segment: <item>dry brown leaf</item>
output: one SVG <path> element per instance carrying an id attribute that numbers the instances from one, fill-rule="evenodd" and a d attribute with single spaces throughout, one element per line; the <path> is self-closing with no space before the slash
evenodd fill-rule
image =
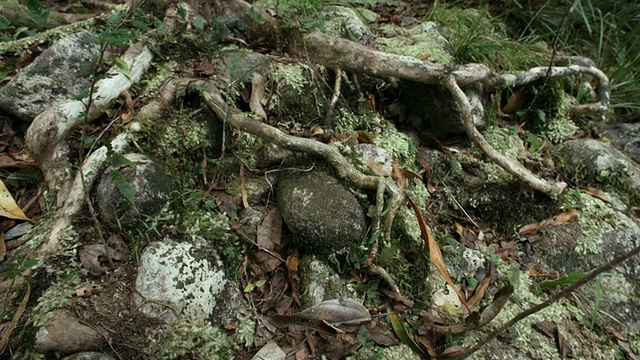
<path id="1" fill-rule="evenodd" d="M 281 260 L 277 257 L 271 254 L 276 251 L 280 244 L 282 231 L 282 220 L 278 208 L 274 207 L 266 215 L 258 229 L 256 242 L 259 249 L 255 254 L 255 258 L 264 272 L 270 272 L 276 269 L 281 264 Z"/>
<path id="2" fill-rule="evenodd" d="M 103 288 L 101 285 L 97 284 L 92 284 L 94 285 L 89 285 L 78 288 L 75 290 L 76 294 L 76 296 L 81 297 L 89 297 L 92 295 L 99 293 Z"/>
<path id="3" fill-rule="evenodd" d="M 492 303 L 483 310 L 480 315 L 479 321 L 479 325 L 483 326 L 489 323 L 496 316 L 497 316 L 507 302 L 514 291 L 514 287 L 511 285 L 507 285 L 499 290 L 494 296 Z"/>
<path id="4" fill-rule="evenodd" d="M 476 288 L 476 289 L 473 296 L 469 299 L 468 304 L 469 308 L 473 308 L 474 306 L 478 305 L 483 298 L 491 282 L 491 277 L 485 277 L 479 284 Z"/>
<path id="5" fill-rule="evenodd" d="M 397 161 L 394 160 L 393 165 L 393 172 L 396 178 L 396 182 L 399 187 L 404 190 L 408 189 L 406 177 L 404 173 L 400 167 Z"/>
<path id="6" fill-rule="evenodd" d="M 383 163 L 379 163 L 372 159 L 364 157 L 364 158 L 359 159 L 364 163 L 373 171 L 378 175 L 381 176 L 390 176 L 392 173 L 392 171 L 387 165 Z"/>
<path id="7" fill-rule="evenodd" d="M 546 321 L 542 321 L 535 324 L 535 328 L 549 337 L 555 340 L 557 346 L 562 359 L 567 358 L 572 352 L 571 346 L 561 334 L 557 326 L 554 322 Z"/>
<path id="8" fill-rule="evenodd" d="M 17 219 L 31 221 L 23 212 L 17 204 L 3 182 L 0 179 L 0 216 L 2 216 L 13 219 Z"/>
<path id="9" fill-rule="evenodd" d="M 418 207 L 410 197 L 407 197 L 408 201 L 413 209 L 418 221 L 423 239 L 428 250 L 432 262 L 449 285 L 453 288 L 460 299 L 461 303 L 468 309 L 465 297 L 460 290 L 451 279 L 446 268 L 441 251 L 437 243 L 433 237 Z"/>
<path id="10" fill-rule="evenodd" d="M 27 289 L 20 305 L 16 312 L 14 314 L 12 319 L 9 324 L 4 330 L 0 339 L 0 355 L 3 354 L 8 344 L 11 335 L 26 308 L 30 295 L 30 286 L 27 282 Z"/>

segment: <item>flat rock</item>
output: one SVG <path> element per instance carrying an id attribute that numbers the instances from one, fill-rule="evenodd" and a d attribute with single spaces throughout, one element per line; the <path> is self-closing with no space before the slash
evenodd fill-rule
<path id="1" fill-rule="evenodd" d="M 74 353 L 99 349 L 106 344 L 106 338 L 97 331 L 95 326 L 88 326 L 84 324 L 78 319 L 72 316 L 67 311 L 56 311 L 52 319 L 37 331 L 35 338 L 35 347 L 36 351 L 44 353 L 49 352 Z"/>

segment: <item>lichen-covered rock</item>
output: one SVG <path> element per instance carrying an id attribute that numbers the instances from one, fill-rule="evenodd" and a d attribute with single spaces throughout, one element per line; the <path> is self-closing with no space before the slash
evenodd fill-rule
<path id="1" fill-rule="evenodd" d="M 172 183 L 160 165 L 153 160 L 141 154 L 128 154 L 123 156 L 131 163 L 122 166 L 115 170 L 107 169 L 103 175 L 97 187 L 95 196 L 97 208 L 105 225 L 114 230 L 122 229 L 131 230 L 138 228 L 143 221 L 158 214 L 167 202 L 172 188 Z M 120 178 L 124 179 L 128 185 L 132 187 L 135 194 L 135 206 L 121 193 L 128 190 L 123 188 Z"/>
<path id="2" fill-rule="evenodd" d="M 346 281 L 339 276 L 332 268 L 312 255 L 305 255 L 301 257 L 299 266 L 300 282 L 302 289 L 302 308 L 310 308 L 326 300 L 349 298 L 349 293 L 346 287 Z"/>
<path id="3" fill-rule="evenodd" d="M 629 155 L 632 159 L 638 163 L 640 163 L 640 123 L 620 123 L 616 124 L 607 124 L 602 126 L 599 130 L 600 134 L 610 140 L 613 146 Z"/>
<path id="4" fill-rule="evenodd" d="M 573 251 L 575 235 L 569 226 L 563 229 L 554 229 L 555 234 L 547 237 L 543 252 L 542 260 L 537 265 L 541 271 L 546 272 L 567 274 L 573 272 L 586 273 L 626 253 L 640 245 L 640 229 L 636 225 L 629 227 L 620 227 L 597 235 L 594 252 L 587 254 L 580 254 Z M 636 256 L 609 271 L 609 276 L 599 276 L 600 287 L 583 287 L 580 292 L 593 304 L 599 296 L 599 311 L 608 315 L 598 318 L 603 322 L 614 327 L 627 336 L 638 336 L 640 332 L 640 304 L 631 298 L 640 296 L 640 291 L 637 286 L 637 281 L 640 277 L 640 259 Z"/>
<path id="5" fill-rule="evenodd" d="M 82 352 L 71 355 L 63 358 L 62 360 L 116 360 L 116 358 L 110 355 L 103 353 L 99 352 L 95 352 L 91 351 L 93 352 Z"/>
<path id="6" fill-rule="evenodd" d="M 59 40 L 39 55 L 33 62 L 23 69 L 5 86 L 0 91 L 0 108 L 14 115 L 24 121 L 29 122 L 50 106 L 69 99 L 73 96 L 89 88 L 94 64 L 100 52 L 100 45 L 96 41 L 97 35 L 89 31 L 73 34 Z"/>
<path id="7" fill-rule="evenodd" d="M 366 228 L 365 215 L 356 198 L 334 178 L 321 171 L 301 172 L 290 171 L 281 175 L 278 185 L 278 205 L 283 219 L 303 250 L 314 252 L 325 255 L 330 255 L 360 241 L 364 235 Z"/>
<path id="8" fill-rule="evenodd" d="M 166 321 L 174 319 L 178 316 L 184 321 L 196 324 L 211 323 L 217 326 L 227 323 L 237 323 L 236 317 L 243 302 L 238 286 L 227 278 L 219 260 L 213 255 L 213 251 L 203 244 L 199 247 L 189 243 L 166 239 L 161 242 L 151 242 L 141 254 L 136 284 L 137 294 L 134 298 L 134 306 L 139 307 L 144 314 Z"/>
<path id="9" fill-rule="evenodd" d="M 72 353 L 99 349 L 106 344 L 108 335 L 106 331 L 97 332 L 98 327 L 85 325 L 78 318 L 71 316 L 67 311 L 56 311 L 52 319 L 38 330 L 35 337 L 35 349 L 39 352 L 44 353 L 49 352 Z"/>
<path id="10" fill-rule="evenodd" d="M 640 191 L 640 166 L 623 153 L 609 145 L 594 139 L 576 139 L 562 143 L 556 147 L 556 152 L 559 159 L 558 164 L 562 171 L 579 183 L 588 184 L 599 183 L 613 186 L 623 192 L 627 192 L 633 199 Z"/>

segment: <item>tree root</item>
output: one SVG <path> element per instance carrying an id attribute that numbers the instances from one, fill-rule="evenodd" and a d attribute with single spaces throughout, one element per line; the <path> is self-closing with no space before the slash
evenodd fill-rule
<path id="1" fill-rule="evenodd" d="M 271 126 L 252 119 L 226 103 L 220 90 L 210 81 L 196 81 L 189 84 L 192 89 L 205 89 L 201 94 L 207 106 L 215 113 L 218 118 L 236 129 L 255 135 L 266 141 L 291 151 L 304 153 L 320 157 L 335 169 L 340 177 L 347 180 L 360 189 L 367 190 L 376 190 L 376 215 L 374 220 L 375 228 L 374 232 L 379 231 L 381 222 L 384 226 L 385 232 L 384 239 L 389 240 L 394 217 L 405 198 L 404 193 L 392 180 L 376 176 L 366 175 L 357 170 L 339 151 L 336 147 L 310 139 L 291 136 Z M 395 282 L 383 268 L 374 265 L 369 268 L 373 273 L 380 276 L 390 287 L 394 293 L 400 296 L 399 288 Z M 386 214 L 382 217 L 383 192 L 390 193 Z M 376 256 L 379 247 L 377 240 L 372 246 L 371 256 Z"/>

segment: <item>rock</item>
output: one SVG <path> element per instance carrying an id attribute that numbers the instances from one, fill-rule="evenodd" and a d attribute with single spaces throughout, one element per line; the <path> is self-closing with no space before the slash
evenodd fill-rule
<path id="1" fill-rule="evenodd" d="M 280 175 L 277 192 L 279 208 L 284 221 L 293 234 L 302 250 L 313 252 L 324 255 L 330 255 L 360 241 L 364 235 L 366 228 L 365 214 L 354 196 L 340 184 L 336 179 L 321 171 L 301 172 L 289 171 Z"/>
<path id="2" fill-rule="evenodd" d="M 640 193 L 640 166 L 623 153 L 609 145 L 594 139 L 576 139 L 564 142 L 556 147 L 559 168 L 578 182 L 589 184 L 598 183 L 615 186 L 620 191 L 627 192 L 633 197 Z"/>
<path id="3" fill-rule="evenodd" d="M 355 149 L 360 156 L 362 161 L 366 163 L 373 171 L 382 176 L 391 176 L 393 172 L 393 164 L 394 160 L 391 154 L 383 148 L 374 144 L 368 144 L 364 143 L 356 145 Z"/>
<path id="4" fill-rule="evenodd" d="M 44 51 L 30 64 L 23 69 L 5 86 L 0 91 L 0 108 L 14 115 L 25 122 L 30 122 L 48 107 L 69 99 L 73 96 L 90 88 L 93 66 L 99 55 L 100 45 L 94 41 L 98 37 L 92 32 L 80 32 L 61 39 Z"/>
<path id="5" fill-rule="evenodd" d="M 42 353 L 50 352 L 73 353 L 99 349 L 107 344 L 106 332 L 99 333 L 96 329 L 98 327 L 84 325 L 80 320 L 72 316 L 68 312 L 57 310 L 54 315 L 53 318 L 37 331 L 35 338 L 35 350 Z"/>
<path id="6" fill-rule="evenodd" d="M 584 287 L 579 291 L 586 296 L 591 304 L 596 300 L 596 295 L 600 297 L 599 311 L 607 316 L 598 316 L 599 320 L 621 332 L 626 336 L 640 334 L 640 304 L 624 294 L 636 297 L 640 297 L 640 291 L 637 287 L 637 281 L 640 277 L 640 259 L 637 255 L 608 271 L 609 276 L 598 276 L 602 290 L 600 294 L 596 294 L 597 290 L 595 282 L 590 283 L 591 287 Z M 587 273 L 640 245 L 640 228 L 636 226 L 626 228 L 622 227 L 601 234 L 595 253 L 580 255 L 570 249 L 557 245 L 544 247 L 544 259 L 539 265 L 542 271 L 565 274 L 572 272 L 578 272 Z M 569 233 L 568 246 L 573 247 L 573 239 Z"/>
<path id="7" fill-rule="evenodd" d="M 144 155 L 132 153 L 123 156 L 131 163 L 119 167 L 118 172 L 128 184 L 132 186 L 135 193 L 135 209 L 122 194 L 121 185 L 119 188 L 117 178 L 110 168 L 105 171 L 96 189 L 95 199 L 98 211 L 107 226 L 115 231 L 120 229 L 133 230 L 140 227 L 141 223 L 158 214 L 167 202 L 172 188 L 172 182 L 158 163 Z"/>
<path id="8" fill-rule="evenodd" d="M 134 306 L 139 307 L 144 314 L 167 321 L 179 316 L 185 321 L 195 323 L 212 322 L 215 327 L 227 323 L 237 323 L 236 316 L 243 303 L 242 296 L 237 285 L 228 279 L 221 267 L 220 261 L 213 255 L 213 251 L 204 245 L 198 246 L 188 243 L 167 239 L 150 243 L 141 254 L 136 284 L 138 295 L 134 297 Z"/>
<path id="9" fill-rule="evenodd" d="M 63 358 L 62 360 L 116 360 L 116 358 L 110 355 L 104 353 L 98 352 L 80 352 L 82 353 L 77 353 Z"/>
<path id="10" fill-rule="evenodd" d="M 364 23 L 356 11 L 350 7 L 342 6 L 327 6 L 322 9 L 321 13 L 324 19 L 324 31 L 331 35 L 345 38 L 353 41 L 355 39 L 361 44 L 371 47 L 375 47 L 376 44 L 373 36 L 369 28 Z"/>
<path id="11" fill-rule="evenodd" d="M 401 115 L 415 131 L 424 136 L 440 138 L 465 133 L 462 123 L 461 112 L 459 105 L 453 98 L 449 91 L 439 86 L 430 86 L 409 81 L 401 81 L 401 94 L 399 101 L 403 105 Z M 481 84 L 475 83 L 463 88 L 471 106 L 473 122 L 477 128 L 484 128 L 485 124 L 484 109 L 485 96 Z"/>
<path id="12" fill-rule="evenodd" d="M 261 360 L 265 359 L 276 360 L 284 360 L 286 357 L 286 353 L 273 341 L 269 341 L 253 356 L 252 360 Z"/>
<path id="13" fill-rule="evenodd" d="M 600 134 L 610 140 L 612 145 L 624 152 L 636 162 L 640 164 L 640 123 L 620 123 L 618 124 L 607 124 L 602 126 L 599 130 Z"/>
<path id="14" fill-rule="evenodd" d="M 300 284 L 302 288 L 300 293 L 303 294 L 301 299 L 303 308 L 310 308 L 326 300 L 347 298 L 350 296 L 346 286 L 346 281 L 339 276 L 331 267 L 319 260 L 313 255 L 305 255 L 301 257 L 299 266 Z"/>

